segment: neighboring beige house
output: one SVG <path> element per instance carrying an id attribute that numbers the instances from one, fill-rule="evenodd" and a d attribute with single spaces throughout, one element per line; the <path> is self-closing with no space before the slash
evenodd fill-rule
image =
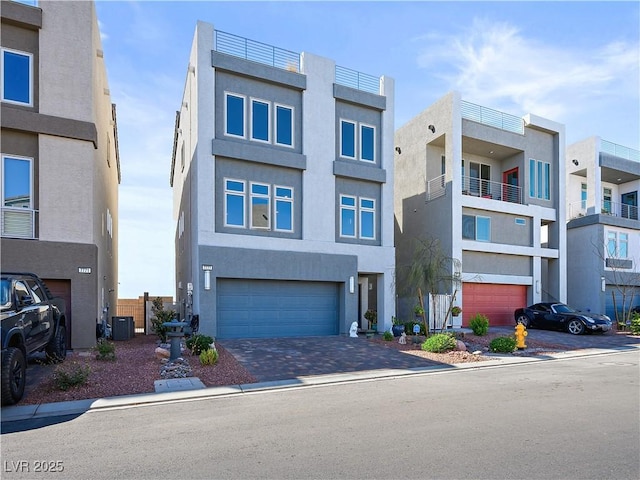
<path id="1" fill-rule="evenodd" d="M 54 293 L 67 299 L 68 348 L 87 348 L 96 344 L 95 326 L 106 308 L 114 315 L 118 292 L 118 189 L 120 173 L 115 105 L 111 102 L 94 2 L 41 2 L 36 6 L 10 1 L 2 1 L 1 6 L 1 176 L 1 267 L 3 271 L 30 271 L 42 277 Z"/>

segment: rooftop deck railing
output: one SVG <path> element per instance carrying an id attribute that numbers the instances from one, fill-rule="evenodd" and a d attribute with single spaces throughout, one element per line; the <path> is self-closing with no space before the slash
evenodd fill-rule
<path id="1" fill-rule="evenodd" d="M 248 60 L 282 69 L 296 72 L 300 72 L 300 54 L 295 52 L 283 49 L 232 34 L 216 30 L 214 34 L 214 47 L 216 51 Z"/>
<path id="2" fill-rule="evenodd" d="M 38 210 L 19 208 L 1 207 L 0 232 L 1 237 L 32 239 L 36 238 L 36 221 Z"/>
<path id="3" fill-rule="evenodd" d="M 462 100 L 461 110 L 463 118 L 490 126 L 504 130 L 520 134 L 524 134 L 524 122 L 522 118 L 468 102 Z"/>
<path id="4" fill-rule="evenodd" d="M 640 151 L 635 149 L 616 144 L 602 139 L 601 144 L 601 151 L 608 153 L 612 155 L 630 160 L 640 162 Z"/>
<path id="5" fill-rule="evenodd" d="M 335 71 L 335 82 L 338 84 L 375 94 L 380 94 L 380 78 L 371 75 L 363 73 L 344 67 L 336 66 Z"/>
<path id="6" fill-rule="evenodd" d="M 601 211 L 596 213 L 622 218 L 637 220 L 639 219 L 639 207 L 637 206 L 614 202 L 607 200 L 603 200 L 602 203 Z M 569 204 L 568 220 L 595 214 L 594 207 L 589 208 L 584 201 L 577 201 Z"/>

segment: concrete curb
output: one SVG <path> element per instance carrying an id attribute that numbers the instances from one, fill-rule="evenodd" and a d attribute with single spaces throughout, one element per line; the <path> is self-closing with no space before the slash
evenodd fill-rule
<path id="1" fill-rule="evenodd" d="M 1 412 L 1 421 L 6 422 L 60 416 L 80 415 L 84 413 L 172 402 L 176 402 L 286 389 L 395 378 L 410 376 L 507 366 L 513 366 L 521 364 L 618 353 L 633 351 L 640 351 L 640 344 L 606 349 L 589 349 L 559 352 L 547 355 L 521 356 L 494 354 L 486 354 L 489 360 L 478 362 L 404 369 L 387 369 L 302 377 L 293 379 L 238 385 L 223 386 L 195 389 L 121 396 L 105 398 L 30 405 L 2 407 Z"/>

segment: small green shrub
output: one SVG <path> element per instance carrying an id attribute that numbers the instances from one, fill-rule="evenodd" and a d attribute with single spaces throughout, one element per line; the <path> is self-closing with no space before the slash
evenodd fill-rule
<path id="1" fill-rule="evenodd" d="M 217 363 L 218 357 L 218 353 L 216 349 L 208 349 L 202 351 L 199 355 L 200 363 L 203 365 L 213 365 Z"/>
<path id="2" fill-rule="evenodd" d="M 630 331 L 631 333 L 636 335 L 640 335 L 640 314 L 636 313 L 633 313 L 631 317 Z"/>
<path id="3" fill-rule="evenodd" d="M 203 352 L 210 349 L 210 345 L 213 343 L 214 339 L 209 336 L 201 334 L 193 334 L 190 338 L 186 340 L 186 347 L 190 350 L 193 355 L 199 355 Z"/>
<path id="4" fill-rule="evenodd" d="M 386 341 L 392 341 L 394 338 L 393 334 L 391 332 L 387 331 L 385 331 L 383 335 L 383 339 Z"/>
<path id="5" fill-rule="evenodd" d="M 95 348 L 97 352 L 96 359 L 99 360 L 110 360 L 112 361 L 116 359 L 115 350 L 115 345 L 113 342 L 109 342 L 104 339 L 100 339 L 97 344 Z"/>
<path id="6" fill-rule="evenodd" d="M 488 331 L 489 327 L 489 319 L 485 316 L 479 313 L 477 313 L 470 321 L 470 327 L 475 335 L 480 336 L 486 335 Z"/>
<path id="7" fill-rule="evenodd" d="M 423 342 L 421 346 L 422 350 L 431 352 L 436 353 L 442 353 L 456 349 L 456 341 L 455 337 L 447 333 L 442 333 L 433 335 L 428 338 Z"/>
<path id="8" fill-rule="evenodd" d="M 70 363 L 62 364 L 55 369 L 53 373 L 53 378 L 55 387 L 60 390 L 65 391 L 72 387 L 85 384 L 89 376 L 91 369 L 89 365 L 76 362 L 72 362 Z"/>
<path id="9" fill-rule="evenodd" d="M 503 353 L 510 353 L 514 351 L 516 347 L 516 342 L 515 338 L 511 337 L 499 337 L 492 339 L 489 345 L 490 352 Z"/>

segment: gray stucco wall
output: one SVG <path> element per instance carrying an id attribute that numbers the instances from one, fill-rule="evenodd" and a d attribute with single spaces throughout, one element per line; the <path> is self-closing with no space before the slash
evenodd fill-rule
<path id="1" fill-rule="evenodd" d="M 513 215 L 494 211 L 463 208 L 463 215 L 481 216 L 490 218 L 491 226 L 491 242 L 503 244 L 525 246 L 532 246 L 533 239 L 532 224 L 532 219 L 528 217 Z M 515 223 L 516 218 L 525 220 L 525 225 L 520 225 Z"/>

